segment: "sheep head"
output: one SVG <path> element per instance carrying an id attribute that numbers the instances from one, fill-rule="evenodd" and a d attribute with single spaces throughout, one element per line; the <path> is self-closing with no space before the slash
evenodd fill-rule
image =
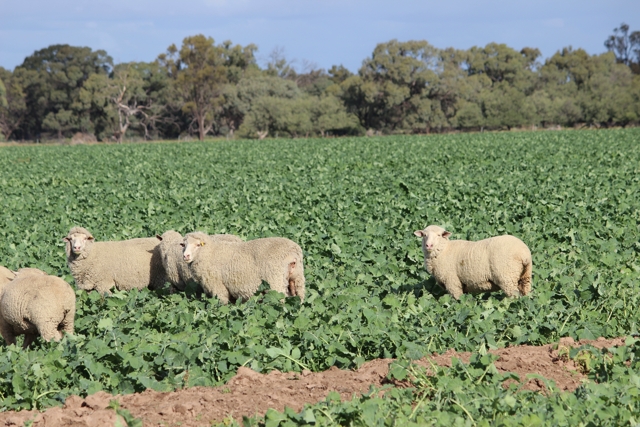
<path id="1" fill-rule="evenodd" d="M 168 242 L 172 244 L 175 243 L 177 244 L 182 242 L 183 238 L 181 234 L 173 230 L 170 230 L 165 232 L 161 235 L 156 235 L 157 239 L 164 242 Z"/>
<path id="2" fill-rule="evenodd" d="M 66 242 L 65 248 L 67 257 L 71 257 L 72 254 L 77 256 L 85 251 L 88 247 L 94 240 L 94 238 L 91 233 L 87 230 L 81 227 L 72 227 L 67 236 L 62 239 Z"/>
<path id="3" fill-rule="evenodd" d="M 422 244 L 425 255 L 430 255 L 438 253 L 446 244 L 451 234 L 443 228 L 435 225 L 430 225 L 424 229 L 415 231 L 414 235 L 422 238 Z"/>
<path id="4" fill-rule="evenodd" d="M 200 249 L 210 240 L 209 236 L 204 233 L 197 232 L 186 234 L 181 245 L 183 248 L 183 258 L 186 263 L 190 263 L 194 261 Z"/>

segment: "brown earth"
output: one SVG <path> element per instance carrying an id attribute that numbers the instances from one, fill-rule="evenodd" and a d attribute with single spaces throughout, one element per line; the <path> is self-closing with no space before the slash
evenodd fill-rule
<path id="1" fill-rule="evenodd" d="M 50 408 L 42 412 L 35 411 L 5 412 L 0 414 L 0 426 L 20 426 L 31 419 L 34 427 L 81 426 L 113 426 L 119 417 L 114 410 L 106 408 L 112 399 L 117 400 L 121 408 L 128 410 L 134 417 L 142 419 L 145 426 L 210 426 L 213 421 L 221 422 L 230 416 L 240 421 L 243 416 L 263 415 L 270 407 L 282 412 L 286 405 L 296 411 L 302 410 L 305 404 L 323 401 L 330 391 L 338 392 L 344 401 L 368 391 L 371 385 L 380 387 L 385 384 L 390 359 L 378 359 L 366 363 L 355 371 L 345 371 L 333 368 L 323 372 L 282 373 L 277 371 L 266 374 L 261 374 L 244 367 L 239 368 L 237 374 L 226 385 L 213 388 L 197 387 L 171 392 L 158 392 L 150 390 L 137 394 L 112 396 L 102 391 L 84 398 L 72 396 L 67 399 L 64 406 Z M 624 345 L 624 338 L 574 342 L 572 338 L 563 338 L 558 344 L 541 346 L 516 346 L 490 351 L 500 357 L 494 364 L 500 372 L 516 372 L 525 383 L 524 388 L 542 391 L 547 390 L 542 381 L 534 379 L 525 380 L 526 374 L 535 373 L 554 381 L 559 390 L 574 391 L 586 378 L 575 363 L 562 356 L 562 351 L 578 345 L 589 344 L 599 348 L 605 348 Z M 441 366 L 450 366 L 452 356 L 468 362 L 472 354 L 450 351 L 423 359 L 417 363 L 430 368 L 432 362 Z"/>

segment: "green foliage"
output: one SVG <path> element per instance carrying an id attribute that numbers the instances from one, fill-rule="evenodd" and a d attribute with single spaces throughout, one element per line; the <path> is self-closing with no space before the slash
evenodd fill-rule
<path id="1" fill-rule="evenodd" d="M 113 66 L 112 58 L 107 55 L 105 51 L 101 50 L 94 51 L 88 47 L 76 47 L 63 44 L 57 44 L 37 51 L 25 59 L 23 63 L 19 68 L 29 73 L 24 85 L 27 98 L 29 132 L 37 134 L 44 131 L 49 131 L 61 138 L 66 134 L 77 131 L 94 132 L 94 124 L 91 119 L 94 112 L 89 105 L 80 101 L 80 91 L 84 84 L 91 75 L 98 74 L 107 74 Z"/>
<path id="2" fill-rule="evenodd" d="M 493 364 L 497 356 L 480 353 L 474 353 L 468 366 L 455 359 L 452 368 L 431 367 L 433 375 L 427 375 L 424 368 L 404 361 L 394 362 L 390 368 L 390 378 L 409 382 L 409 387 L 373 389 L 352 401 L 341 402 L 338 393 L 330 393 L 324 402 L 306 406 L 299 414 L 288 409 L 283 413 L 271 410 L 263 417 L 243 420 L 243 425 L 276 426 L 344 425 L 363 426 L 501 426 L 594 425 L 635 425 L 640 417 L 640 378 L 637 374 L 639 349 L 632 339 L 630 345 L 601 351 L 594 348 L 572 350 L 572 353 L 589 354 L 595 368 L 590 373 L 590 377 L 599 382 L 586 382 L 573 392 L 560 392 L 552 382 L 532 373 L 523 378 L 511 373 L 500 373 Z M 523 390 L 521 381 L 536 379 L 546 384 L 547 393 L 540 393 Z"/>
<path id="3" fill-rule="evenodd" d="M 0 80 L 3 84 L 4 92 L 0 94 L 0 140 L 6 139 L 10 139 L 25 119 L 27 114 L 26 95 L 24 91 L 25 82 L 28 81 L 28 76 L 35 74 L 21 69 L 17 69 L 13 72 L 0 67 Z"/>
<path id="4" fill-rule="evenodd" d="M 121 408 L 118 401 L 112 400 L 109 404 L 108 408 L 115 410 L 117 414 L 121 416 L 124 421 L 124 425 L 119 419 L 115 422 L 116 427 L 142 427 L 143 423 L 141 419 L 135 418 L 128 410 Z"/>
<path id="5" fill-rule="evenodd" d="M 607 49 L 615 54 L 617 62 L 622 63 L 630 67 L 636 74 L 640 73 L 640 31 L 634 31 L 629 34 L 629 25 L 622 23 L 619 27 L 614 29 L 614 35 L 612 35 L 606 40 L 604 44 Z"/>
<path id="6" fill-rule="evenodd" d="M 2 79 L 0 79 L 0 107 L 4 107 L 6 108 L 8 106 L 6 96 L 6 89 L 3 82 L 2 83 Z"/>
<path id="7" fill-rule="evenodd" d="M 181 108 L 183 112 L 192 118 L 191 125 L 195 126 L 200 140 L 204 139 L 205 135 L 212 131 L 217 122 L 215 112 L 221 105 L 221 95 L 225 84 L 230 81 L 236 83 L 241 78 L 243 71 L 255 64 L 253 55 L 256 48 L 253 44 L 243 48 L 239 46 L 232 46 L 231 42 L 225 42 L 221 45 L 215 45 L 212 38 L 200 34 L 185 38 L 179 51 L 174 44 L 169 47 L 167 53 L 159 55 L 159 62 L 165 66 L 174 80 L 174 85 L 181 103 Z"/>
<path id="8" fill-rule="evenodd" d="M 162 291 L 135 291 L 103 296 L 77 291 L 76 334 L 57 343 L 36 342 L 31 350 L 0 347 L 0 394 L 2 408 L 39 408 L 61 403 L 70 394 L 84 395 L 100 390 L 117 393 L 224 383 L 242 364 L 258 371 L 351 368 L 376 357 L 415 357 L 452 348 L 462 351 L 518 344 L 545 344 L 568 335 L 576 339 L 636 334 L 640 318 L 637 279 L 640 268 L 640 169 L 639 130 L 607 131 L 515 133 L 356 139 L 275 140 L 180 144 L 146 144 L 123 146 L 7 147 L 0 150 L 1 171 L 0 258 L 6 268 L 36 267 L 71 281 L 61 239 L 73 225 L 86 226 L 99 241 L 151 236 L 168 230 L 234 233 L 246 239 L 279 235 L 297 241 L 304 250 L 307 297 L 304 303 L 269 292 L 235 305 L 221 306 L 215 299 L 196 300 L 191 293 L 167 295 Z M 454 238 L 475 240 L 506 233 L 522 238 L 532 250 L 534 265 L 532 296 L 509 301 L 500 293 L 463 296 L 459 302 L 444 294 L 424 270 L 420 245 L 412 231 L 437 223 L 453 231 Z"/>
<path id="9" fill-rule="evenodd" d="M 173 44 L 152 63 L 113 63 L 105 51 L 55 44 L 32 54 L 12 73 L 0 69 L 0 80 L 6 88 L 4 97 L 0 85 L 0 133 L 7 139 L 23 140 L 62 139 L 78 132 L 94 134 L 99 141 L 122 141 L 127 138 L 190 138 L 197 134 L 201 141 L 208 135 L 244 138 L 338 136 L 370 134 L 419 134 L 457 130 L 488 130 L 533 127 L 581 126 L 610 127 L 640 124 L 640 66 L 633 58 L 633 46 L 640 44 L 640 31 L 629 33 L 625 23 L 605 42 L 610 53 L 590 55 L 582 49 L 563 48 L 542 63 L 539 49 L 526 47 L 519 51 L 495 42 L 465 50 L 434 47 L 424 40 L 392 41 L 377 44 L 356 75 L 339 65 L 325 71 L 304 60 L 298 70 L 279 48 L 272 52 L 263 70 L 256 64 L 256 45 L 239 46 L 229 41 L 216 45 L 213 39 L 200 34 L 184 38 L 180 49 Z"/>

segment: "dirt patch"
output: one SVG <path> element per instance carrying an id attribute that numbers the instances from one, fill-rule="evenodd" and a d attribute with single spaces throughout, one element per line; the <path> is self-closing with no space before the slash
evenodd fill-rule
<path id="1" fill-rule="evenodd" d="M 323 372 L 282 373 L 277 371 L 266 374 L 260 374 L 248 368 L 240 368 L 237 374 L 226 385 L 213 388 L 197 387 L 171 392 L 158 392 L 150 390 L 138 394 L 113 396 L 102 392 L 83 398 L 76 396 L 69 397 L 63 407 L 49 408 L 43 412 L 29 411 L 0 413 L 0 426 L 22 426 L 26 420 L 34 420 L 33 427 L 88 426 L 113 425 L 118 417 L 113 409 L 108 409 L 109 402 L 114 399 L 118 401 L 121 408 L 128 410 L 134 417 L 143 419 L 145 426 L 162 425 L 166 426 L 179 425 L 185 427 L 206 425 L 232 417 L 239 420 L 244 416 L 263 415 L 270 407 L 282 412 L 286 405 L 298 412 L 308 403 L 314 403 L 325 399 L 330 391 L 338 392 L 344 401 L 368 391 L 371 385 L 380 386 L 384 384 L 391 359 L 378 359 L 366 363 L 355 371 L 345 371 L 333 368 Z M 586 378 L 574 363 L 558 353 L 561 349 L 587 344 L 600 348 L 624 345 L 624 338 L 576 342 L 570 338 L 564 338 L 557 345 L 533 346 L 517 346 L 491 351 L 501 357 L 494 363 L 499 371 L 517 373 L 523 380 L 526 374 L 535 373 L 554 381 L 560 390 L 574 391 Z M 431 361 L 441 366 L 451 366 L 451 357 L 456 357 L 465 362 L 469 361 L 471 353 L 460 353 L 450 350 L 443 354 L 431 356 L 418 362 L 429 368 Z M 533 390 L 545 390 L 544 382 L 530 379 L 523 387 Z"/>

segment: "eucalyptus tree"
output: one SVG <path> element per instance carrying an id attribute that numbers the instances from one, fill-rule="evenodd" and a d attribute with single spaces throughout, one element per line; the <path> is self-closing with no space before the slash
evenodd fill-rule
<path id="1" fill-rule="evenodd" d="M 3 83 L 4 92 L 0 104 L 0 140 L 20 136 L 16 134 L 25 119 L 27 114 L 26 99 L 23 84 L 25 71 L 17 69 L 13 72 L 0 66 L 0 79 Z"/>
<path id="2" fill-rule="evenodd" d="M 257 137 L 262 139 L 269 135 L 287 133 L 288 125 L 294 114 L 294 100 L 302 97 L 303 93 L 293 81 L 272 75 L 268 72 L 249 76 L 240 80 L 233 90 L 228 92 L 224 106 L 227 117 L 236 117 L 236 124 L 240 124 L 239 129 L 240 135 L 246 137 Z M 304 122 L 298 116 L 298 122 Z"/>
<path id="3" fill-rule="evenodd" d="M 614 29 L 614 35 L 610 35 L 604 43 L 605 47 L 610 51 L 614 53 L 617 61 L 631 67 L 632 71 L 637 74 L 640 74 L 640 31 L 634 31 L 629 34 L 629 25 L 622 23 L 619 27 Z"/>
<path id="4" fill-rule="evenodd" d="M 43 131 L 53 132 L 60 138 L 74 131 L 93 132 L 92 111 L 86 108 L 86 104 L 79 102 L 79 94 L 85 82 L 94 74 L 106 75 L 111 71 L 113 64 L 111 57 L 102 50 L 93 51 L 90 47 L 76 47 L 65 44 L 57 44 L 37 51 L 26 58 L 18 68 L 34 72 L 24 75 L 29 78 L 24 81 L 28 119 L 23 123 L 25 136 L 36 137 Z"/>
<path id="5" fill-rule="evenodd" d="M 6 93 L 6 89 L 2 80 L 1 78 L 0 80 L 0 107 L 5 107 L 7 106 Z"/>
<path id="6" fill-rule="evenodd" d="M 354 114 L 363 128 L 390 131 L 417 131 L 426 130 L 439 120 L 440 115 L 436 107 L 435 112 L 431 101 L 428 96 L 431 89 L 436 85 L 441 66 L 438 50 L 425 41 L 414 41 L 402 42 L 392 40 L 377 45 L 370 58 L 365 59 L 357 75 L 346 77 L 340 85 L 342 90 L 340 95 L 348 111 Z M 337 76 L 340 70 L 336 69 Z"/>
<path id="7" fill-rule="evenodd" d="M 531 124 L 535 119 L 534 114 L 535 110 L 528 99 L 535 89 L 537 78 L 536 71 L 539 66 L 537 60 L 541 52 L 537 49 L 527 48 L 517 51 L 504 44 L 490 43 L 483 47 L 472 47 L 467 52 L 467 56 L 464 66 L 466 68 L 468 77 L 484 79 L 478 101 L 484 117 L 484 125 L 493 128 L 505 127 L 509 128 Z"/>
<path id="8" fill-rule="evenodd" d="M 243 71 L 255 65 L 254 53 L 256 49 L 254 45 L 249 45 L 245 47 L 233 46 L 230 41 L 216 46 L 213 38 L 202 35 L 196 35 L 185 38 L 179 51 L 175 45 L 171 45 L 165 54 L 159 56 L 160 63 L 166 67 L 173 78 L 174 84 L 182 100 L 182 111 L 192 117 L 192 123 L 196 128 L 200 140 L 204 139 L 205 135 L 214 130 L 216 124 L 216 112 L 222 106 L 224 87 L 230 82 L 237 81 L 242 77 Z"/>

